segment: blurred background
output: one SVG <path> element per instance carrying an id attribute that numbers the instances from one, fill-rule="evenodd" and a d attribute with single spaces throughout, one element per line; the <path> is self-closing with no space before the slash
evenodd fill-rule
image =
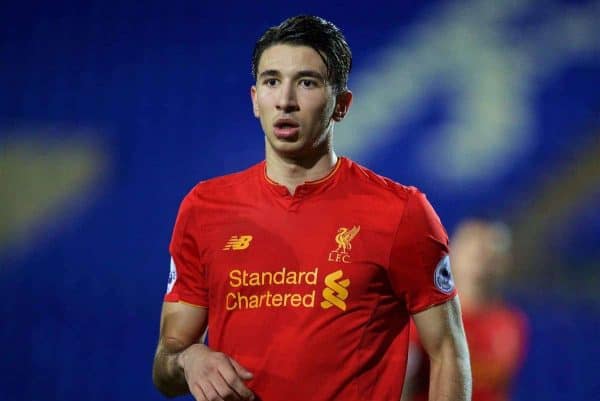
<path id="1" fill-rule="evenodd" d="M 180 200 L 200 180 L 242 169 L 264 158 L 261 128 L 252 115 L 249 95 L 251 50 L 264 29 L 296 14 L 317 14 L 333 21 L 344 31 L 355 56 L 349 84 L 356 98 L 348 118 L 335 129 L 336 150 L 401 183 L 417 186 L 426 193 L 451 234 L 464 218 L 475 216 L 504 221 L 511 229 L 514 258 L 502 290 L 508 302 L 523 310 L 529 320 L 529 344 L 525 361 L 513 387 L 513 400 L 600 400 L 600 273 L 600 1 L 477 0 L 412 2 L 231 2 L 90 1 L 23 1 L 4 4 L 0 13 L 0 293 L 2 297 L 0 331 L 0 400 L 161 400 L 151 381 L 151 366 L 158 333 L 159 314 L 169 272 L 168 244 Z"/>

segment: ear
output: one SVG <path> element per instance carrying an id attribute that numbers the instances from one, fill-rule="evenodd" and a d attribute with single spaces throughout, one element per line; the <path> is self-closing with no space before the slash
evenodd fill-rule
<path id="1" fill-rule="evenodd" d="M 253 113 L 256 118 L 259 118 L 259 108 L 257 100 L 257 93 L 256 86 L 252 85 L 254 86 L 251 86 L 250 91 L 251 98 L 253 109 Z"/>
<path id="2" fill-rule="evenodd" d="M 337 95 L 336 99 L 336 103 L 332 118 L 337 122 L 341 121 L 344 118 L 348 111 L 352 102 L 352 92 L 348 90 L 342 92 Z"/>

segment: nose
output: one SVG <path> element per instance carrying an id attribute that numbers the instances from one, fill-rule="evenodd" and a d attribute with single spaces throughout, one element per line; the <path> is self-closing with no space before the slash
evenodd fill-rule
<path id="1" fill-rule="evenodd" d="M 296 111 L 299 109 L 295 87 L 291 82 L 280 85 L 280 90 L 277 103 L 277 109 L 282 111 L 286 113 Z"/>

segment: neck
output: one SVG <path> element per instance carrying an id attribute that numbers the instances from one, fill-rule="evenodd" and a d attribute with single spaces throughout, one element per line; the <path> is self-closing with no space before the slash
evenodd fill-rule
<path id="1" fill-rule="evenodd" d="M 466 285 L 464 284 L 458 288 L 462 310 L 468 312 L 476 312 L 486 308 L 494 302 L 495 295 L 492 289 L 480 283 L 470 283 Z"/>
<path id="2" fill-rule="evenodd" d="M 293 196 L 297 187 L 305 182 L 318 180 L 328 175 L 336 165 L 338 158 L 332 148 L 328 147 L 327 151 L 307 157 L 288 157 L 284 155 L 279 155 L 267 146 L 266 157 L 266 173 L 269 178 L 277 183 L 286 187 Z"/>

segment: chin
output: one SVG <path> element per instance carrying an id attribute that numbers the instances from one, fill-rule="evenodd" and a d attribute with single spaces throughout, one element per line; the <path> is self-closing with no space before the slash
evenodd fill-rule
<path id="1" fill-rule="evenodd" d="M 278 152 L 293 152 L 301 150 L 305 146 L 299 138 L 278 138 L 273 136 L 273 137 L 268 139 L 268 144 L 274 151 Z"/>
<path id="2" fill-rule="evenodd" d="M 277 154 L 289 157 L 296 157 L 301 156 L 304 152 L 305 154 L 304 149 L 296 144 L 287 144 L 283 146 L 278 146 L 274 148 L 274 150 Z"/>

